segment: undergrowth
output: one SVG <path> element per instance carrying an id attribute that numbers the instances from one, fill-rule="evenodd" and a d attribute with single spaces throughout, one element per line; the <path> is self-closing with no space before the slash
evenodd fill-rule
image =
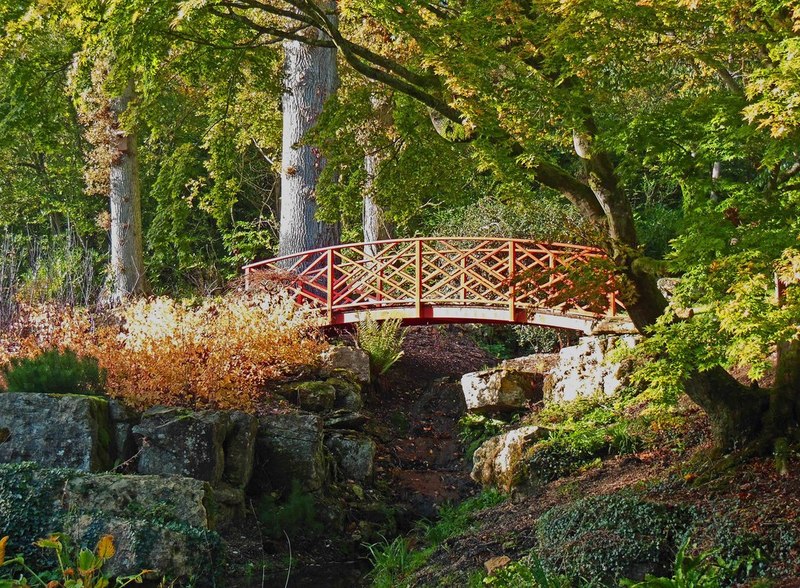
<path id="1" fill-rule="evenodd" d="M 107 375 L 107 393 L 139 409 L 160 405 L 200 408 L 252 410 L 264 397 L 267 386 L 315 364 L 324 345 L 316 327 L 317 319 L 285 296 L 231 296 L 221 298 L 208 298 L 196 303 L 165 298 L 143 299 L 109 312 L 90 312 L 87 308 L 30 307 L 18 315 L 17 321 L 0 334 L 0 366 L 38 356 L 48 349 L 71 349 L 79 355 L 95 357 Z"/>
<path id="2" fill-rule="evenodd" d="M 411 535 L 398 537 L 390 541 L 384 538 L 382 542 L 365 545 L 369 552 L 373 567 L 370 577 L 375 588 L 398 588 L 408 585 L 409 577 L 426 563 L 435 550 L 449 539 L 464 533 L 474 525 L 474 513 L 501 503 L 507 497 L 494 490 L 487 490 L 482 493 L 457 505 L 445 505 L 440 511 L 440 517 L 435 522 L 423 521 Z"/>

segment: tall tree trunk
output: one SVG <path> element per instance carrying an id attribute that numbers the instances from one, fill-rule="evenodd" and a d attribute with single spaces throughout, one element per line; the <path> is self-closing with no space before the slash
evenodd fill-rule
<path id="1" fill-rule="evenodd" d="M 285 60 L 284 71 L 282 164 L 279 255 L 287 255 L 339 243 L 339 226 L 316 220 L 317 205 L 316 193 L 319 176 L 325 165 L 325 160 L 318 148 L 302 143 L 322 112 L 325 101 L 335 92 L 338 81 L 335 49 L 309 45 L 298 41 L 286 41 L 284 45 Z M 324 0 L 319 7 L 331 11 L 336 6 L 333 0 Z M 325 34 L 315 29 L 310 29 L 307 34 L 317 39 L 323 39 Z"/>
<path id="2" fill-rule="evenodd" d="M 373 187 L 379 164 L 379 156 L 373 153 L 364 156 L 364 166 L 367 179 L 365 186 L 365 191 L 363 199 L 363 207 L 362 224 L 365 243 L 383 240 L 390 238 L 388 227 L 383 210 L 375 201 L 373 194 Z M 378 252 L 378 247 L 374 245 L 366 245 L 364 254 L 374 257 Z"/>
<path id="3" fill-rule="evenodd" d="M 111 148 L 112 156 L 110 171 L 111 262 L 112 284 L 110 295 L 112 303 L 118 303 L 133 296 L 144 294 L 148 291 L 144 270 L 142 236 L 141 195 L 135 134 L 120 127 L 119 119 L 127 108 L 134 95 L 134 88 L 132 80 L 121 96 L 111 100 L 111 112 L 114 119 L 114 124 Z"/>

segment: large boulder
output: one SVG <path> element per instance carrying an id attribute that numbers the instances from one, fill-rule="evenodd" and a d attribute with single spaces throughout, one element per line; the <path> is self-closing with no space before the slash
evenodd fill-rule
<path id="1" fill-rule="evenodd" d="M 502 368 L 479 371 L 462 375 L 461 384 L 467 410 L 476 413 L 514 412 L 525 409 L 528 405 L 529 401 L 536 400 L 534 388 L 530 376 L 525 373 Z"/>
<path id="2" fill-rule="evenodd" d="M 0 463 L 11 463 L 31 461 L 47 466 L 64 467 L 93 472 L 106 470 L 111 466 L 112 439 L 109 421 L 109 408 L 107 399 L 89 396 L 34 393 L 0 393 L 0 438 L 4 439 L 0 444 Z"/>
<path id="3" fill-rule="evenodd" d="M 547 402 L 560 402 L 573 400 L 582 397 L 589 397 L 599 394 L 612 395 L 629 383 L 628 379 L 633 367 L 631 362 L 627 361 L 619 363 L 610 360 L 608 354 L 618 346 L 633 347 L 640 338 L 635 335 L 582 337 L 578 345 L 563 348 L 559 354 L 558 362 L 544 379 L 544 395 Z"/>
<path id="4" fill-rule="evenodd" d="M 536 426 L 524 426 L 491 438 L 484 442 L 475 452 L 473 458 L 474 465 L 471 474 L 472 479 L 484 486 L 496 487 L 508 492 L 513 487 L 521 484 L 523 480 L 523 460 L 526 449 L 546 436 L 546 430 Z"/>
<path id="5" fill-rule="evenodd" d="M 367 353 L 363 350 L 358 348 L 346 346 L 335 346 L 323 353 L 322 357 L 323 365 L 321 372 L 323 376 L 327 377 L 335 375 L 340 370 L 352 373 L 359 384 L 366 385 L 371 383 L 371 371 L 369 357 Z"/>
<path id="6" fill-rule="evenodd" d="M 117 553 L 104 565 L 104 572 L 111 576 L 126 576 L 149 570 L 145 577 L 154 582 L 163 577 L 179 579 L 178 585 L 215 586 L 214 575 L 221 563 L 222 547 L 218 537 L 206 529 L 180 524 L 164 524 L 159 521 L 140 520 L 93 513 L 70 517 L 66 531 L 75 543 L 90 547 L 95 545 L 101 536 L 112 535 Z"/>
<path id="7" fill-rule="evenodd" d="M 109 534 L 113 536 L 117 552 L 104 569 L 114 575 L 135 574 L 144 569 L 157 569 L 156 582 L 164 574 L 198 579 L 197 586 L 212 583 L 211 567 L 221 553 L 218 536 L 210 528 L 215 510 L 209 484 L 188 478 L 89 473 L 72 469 L 43 467 L 29 463 L 0 465 L 0 536 L 10 535 L 10 551 L 23 554 L 29 564 L 44 569 L 53 564 L 53 554 L 34 547 L 31 541 L 63 531 L 79 546 L 93 548 L 102 535 Z"/>
<path id="8" fill-rule="evenodd" d="M 291 490 L 293 480 L 297 481 L 305 491 L 316 491 L 322 488 L 327 478 L 328 466 L 323 444 L 323 419 L 313 414 L 298 412 L 296 413 L 267 415 L 260 417 L 256 447 L 256 462 L 253 479 L 254 491 L 263 491 L 274 488 L 286 491 Z"/>
<path id="9" fill-rule="evenodd" d="M 208 483 L 197 479 L 175 476 L 152 476 L 107 474 L 75 477 L 67 480 L 61 498 L 65 509 L 82 512 L 101 512 L 110 516 L 145 519 L 150 518 L 182 523 L 193 527 L 214 528 L 213 514 L 215 509 L 212 491 Z"/>
<path id="10" fill-rule="evenodd" d="M 138 473 L 143 474 L 185 476 L 214 483 L 221 481 L 225 468 L 224 443 L 232 426 L 229 414 L 224 412 L 208 411 L 195 412 L 184 409 L 161 407 L 154 407 L 145 412 L 139 425 L 132 428 L 140 446 L 137 468 Z"/>
<path id="11" fill-rule="evenodd" d="M 326 434 L 325 439 L 325 445 L 331 453 L 340 471 L 346 478 L 360 482 L 370 481 L 373 476 L 373 470 L 376 445 L 372 439 L 364 434 L 351 431 L 333 431 Z"/>

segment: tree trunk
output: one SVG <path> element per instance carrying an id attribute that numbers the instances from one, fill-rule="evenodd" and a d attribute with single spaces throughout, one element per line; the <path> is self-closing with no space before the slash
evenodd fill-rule
<path id="1" fill-rule="evenodd" d="M 364 160 L 364 166 L 367 178 L 365 186 L 362 221 L 364 241 L 369 243 L 390 238 L 388 226 L 384 217 L 384 213 L 380 206 L 375 202 L 373 195 L 373 184 L 376 176 L 380 157 L 376 154 L 366 154 Z M 368 245 L 363 252 L 373 258 L 378 252 L 378 246 Z"/>
<path id="2" fill-rule="evenodd" d="M 282 164 L 279 255 L 287 255 L 339 243 L 339 226 L 316 220 L 317 205 L 316 190 L 320 174 L 326 162 L 317 147 L 303 144 L 304 139 L 321 114 L 325 101 L 336 91 L 337 82 L 336 50 L 332 48 L 316 47 L 297 41 L 286 41 L 284 45 L 285 60 L 284 71 Z M 310 29 L 308 34 L 318 39 L 323 38 L 323 33 L 315 29 Z M 335 7 L 335 2 L 327 1 L 320 6 L 326 10 Z"/>
<path id="3" fill-rule="evenodd" d="M 112 283 L 110 298 L 112 303 L 119 303 L 133 296 L 145 294 L 148 289 L 144 271 L 142 236 L 141 196 L 135 133 L 120 128 L 119 120 L 135 94 L 132 80 L 121 96 L 111 100 L 111 110 L 114 121 L 111 150 L 112 156 L 110 171 L 110 208 L 111 222 L 110 235 Z"/>

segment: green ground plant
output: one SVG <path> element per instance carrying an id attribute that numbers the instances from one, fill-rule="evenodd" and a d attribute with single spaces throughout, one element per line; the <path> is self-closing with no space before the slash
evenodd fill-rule
<path id="1" fill-rule="evenodd" d="M 294 480 L 290 492 L 282 499 L 278 494 L 264 494 L 257 504 L 256 510 L 264 535 L 272 539 L 280 539 L 284 537 L 284 533 L 292 537 L 302 534 L 306 536 L 312 536 L 322 530 L 322 525 L 318 518 L 316 506 L 313 496 L 303 490 L 299 482 Z"/>
<path id="2" fill-rule="evenodd" d="M 371 368 L 374 374 L 381 375 L 387 372 L 403 355 L 402 345 L 405 338 L 406 330 L 401 326 L 402 322 L 400 319 L 389 319 L 382 321 L 375 320 L 368 312 L 364 319 L 356 325 L 356 344 L 367 353 L 370 359 Z"/>
<path id="3" fill-rule="evenodd" d="M 434 522 L 428 521 L 421 522 L 411 537 L 400 536 L 391 541 L 385 538 L 381 542 L 365 545 L 369 553 L 373 568 L 370 574 L 375 588 L 398 588 L 406 585 L 409 576 L 424 565 L 436 549 L 446 541 L 467 531 L 474 523 L 473 513 L 499 504 L 505 500 L 506 496 L 495 490 L 488 490 L 457 505 L 445 505 L 440 511 L 440 518 Z"/>
<path id="4" fill-rule="evenodd" d="M 671 577 L 662 577 L 647 574 L 644 581 L 621 580 L 620 586 L 624 588 L 720 588 L 729 584 L 731 580 L 743 569 L 748 572 L 752 567 L 753 559 L 730 561 L 721 557 L 718 550 L 705 551 L 694 556 L 690 554 L 691 544 L 690 538 L 687 536 L 677 552 Z"/>
<path id="5" fill-rule="evenodd" d="M 498 588 L 569 588 L 573 585 L 566 577 L 548 572 L 544 567 L 540 559 L 533 552 L 524 558 L 496 570 L 482 580 L 483 585 Z"/>
<path id="6" fill-rule="evenodd" d="M 472 458 L 475 452 L 481 444 L 490 438 L 502 433 L 506 425 L 504 421 L 483 415 L 479 415 L 470 413 L 466 413 L 458 422 L 459 432 L 459 438 L 465 447 L 465 455 L 468 460 Z"/>
<path id="7" fill-rule="evenodd" d="M 20 555 L 7 559 L 5 551 L 9 537 L 5 536 L 0 541 L 0 567 L 22 568 L 27 576 L 23 574 L 14 579 L 0 579 L 0 588 L 109 588 L 113 579 L 115 588 L 122 588 L 133 583 L 141 584 L 144 576 L 153 570 L 143 570 L 137 574 L 113 578 L 103 573 L 103 569 L 107 561 L 115 555 L 116 551 L 112 535 L 105 535 L 100 538 L 94 550 L 72 546 L 68 536 L 61 534 L 56 534 L 36 541 L 34 546 L 54 552 L 57 560 L 57 571 L 53 574 L 37 573 L 26 564 L 24 557 Z M 46 581 L 51 575 L 55 575 L 59 579 Z"/>
<path id="8" fill-rule="evenodd" d="M 691 509 L 674 507 L 646 500 L 634 494 L 622 493 L 589 497 L 550 509 L 537 520 L 536 531 L 537 552 L 545 569 L 552 574 L 565 575 L 570 581 L 589 586 L 603 586 L 615 583 L 628 574 L 629 570 L 645 564 L 655 573 L 662 573 L 668 569 L 691 526 L 695 515 Z"/>
<path id="9" fill-rule="evenodd" d="M 54 347 L 32 358 L 12 358 L 9 364 L 2 367 L 2 374 L 6 384 L 6 391 L 13 392 L 67 394 L 103 395 L 106 376 L 104 370 L 99 367 L 97 359 L 90 356 L 80 356 L 70 349 L 60 350 Z"/>
<path id="10" fill-rule="evenodd" d="M 529 482 L 534 485 L 551 481 L 566 476 L 604 457 L 612 455 L 624 455 L 634 453 L 644 448 L 648 441 L 645 435 L 645 424 L 638 419 L 626 416 L 626 409 L 637 400 L 632 392 L 624 393 L 612 399 L 602 395 L 590 398 L 582 398 L 569 402 L 549 405 L 536 416 L 535 422 L 550 430 L 549 437 L 529 449 L 526 460 Z"/>

